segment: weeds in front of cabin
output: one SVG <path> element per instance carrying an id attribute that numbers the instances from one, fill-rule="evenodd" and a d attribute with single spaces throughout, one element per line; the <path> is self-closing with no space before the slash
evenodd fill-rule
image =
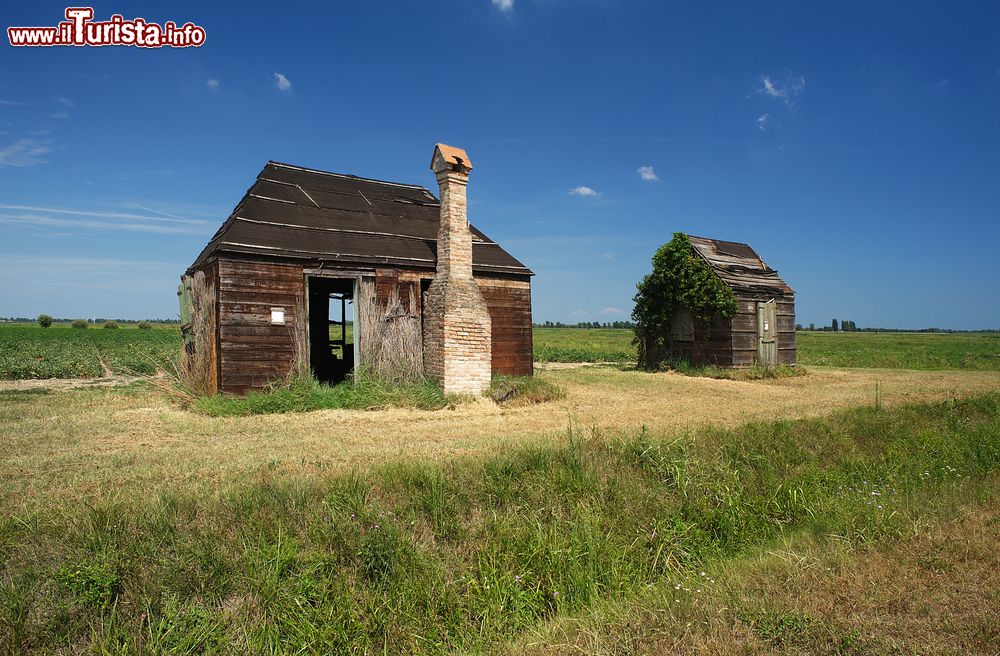
<path id="1" fill-rule="evenodd" d="M 762 380 L 770 380 L 807 375 L 808 371 L 801 367 L 784 364 L 769 367 L 755 364 L 748 368 L 730 368 L 711 365 L 693 365 L 685 361 L 678 361 L 669 365 L 668 369 L 682 375 L 696 377 L 703 377 L 719 379 L 745 381 Z"/>
<path id="2" fill-rule="evenodd" d="M 499 405 L 510 407 L 536 404 L 565 398 L 566 394 L 564 389 L 550 380 L 537 376 L 495 376 L 485 395 Z"/>
<path id="3" fill-rule="evenodd" d="M 192 408 L 198 412 L 215 417 L 314 411 L 324 409 L 372 410 L 393 407 L 433 410 L 463 401 L 462 397 L 447 395 L 434 383 L 426 380 L 404 383 L 397 383 L 373 377 L 357 376 L 352 379 L 333 386 L 318 382 L 310 375 L 300 375 L 243 396 L 219 394 L 194 398 Z"/>
<path id="4" fill-rule="evenodd" d="M 690 585 L 708 568 L 795 534 L 858 544 L 910 534 L 965 502 L 990 496 L 1000 464 L 1000 397 L 994 394 L 969 401 L 887 409 L 860 408 L 821 419 L 750 424 L 734 430 L 710 429 L 696 435 L 569 433 L 561 446 L 520 446 L 484 460 L 455 460 L 443 465 L 408 460 L 364 472 L 279 481 L 264 474 L 216 497 L 177 494 L 83 508 L 70 505 L 0 523 L 0 651 L 47 653 L 72 643 L 99 652 L 214 651 L 224 645 L 238 653 L 285 651 L 423 653 L 486 649 L 558 616 L 575 616 L 600 603 L 620 603 L 654 586 Z M 746 616 L 761 640 L 794 646 L 811 627 L 809 618 L 770 613 Z"/>

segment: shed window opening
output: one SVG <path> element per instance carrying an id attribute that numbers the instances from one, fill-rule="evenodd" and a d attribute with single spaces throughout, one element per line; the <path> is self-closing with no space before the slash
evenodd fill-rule
<path id="1" fill-rule="evenodd" d="M 271 325 L 285 325 L 285 312 L 284 308 L 271 308 L 270 315 L 271 313 Z"/>
<path id="2" fill-rule="evenodd" d="M 692 313 L 685 308 L 680 308 L 675 313 L 670 324 L 672 342 L 692 342 L 695 338 L 694 319 Z"/>
<path id="3" fill-rule="evenodd" d="M 345 353 L 349 351 L 353 352 L 354 337 L 355 333 L 354 326 L 354 300 L 352 294 L 334 293 L 329 296 L 329 314 L 328 323 L 331 354 L 336 358 L 342 360 L 346 357 Z"/>

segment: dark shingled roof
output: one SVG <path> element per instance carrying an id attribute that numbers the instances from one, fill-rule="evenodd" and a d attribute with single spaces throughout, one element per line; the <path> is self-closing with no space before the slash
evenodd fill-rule
<path id="1" fill-rule="evenodd" d="M 780 295 L 794 295 L 793 291 L 778 275 L 777 271 L 769 267 L 747 243 L 724 241 L 687 235 L 696 252 L 704 258 L 718 276 L 735 291 L 755 292 Z"/>
<path id="2" fill-rule="evenodd" d="M 439 223 L 439 200 L 422 186 L 387 182 L 303 168 L 269 161 L 246 194 L 190 268 L 196 268 L 213 255 L 225 252 L 365 265 L 383 265 L 434 269 L 436 261 L 436 239 Z M 531 271 L 470 223 L 473 236 L 473 271 L 533 275 Z"/>

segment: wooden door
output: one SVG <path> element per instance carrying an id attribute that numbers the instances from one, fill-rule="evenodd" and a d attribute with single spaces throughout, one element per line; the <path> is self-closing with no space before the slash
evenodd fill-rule
<path id="1" fill-rule="evenodd" d="M 757 304 L 758 326 L 758 362 L 763 366 L 772 367 L 777 365 L 777 336 L 776 313 L 776 304 L 773 300 L 768 302 L 762 302 Z"/>

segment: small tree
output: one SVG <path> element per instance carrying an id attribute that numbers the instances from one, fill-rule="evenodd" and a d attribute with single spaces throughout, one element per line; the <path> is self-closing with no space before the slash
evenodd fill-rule
<path id="1" fill-rule="evenodd" d="M 152 324 L 147 321 L 139 321 L 137 325 L 137 328 L 141 330 L 148 330 L 152 328 Z"/>
<path id="2" fill-rule="evenodd" d="M 43 328 L 48 328 L 52 325 L 53 321 L 53 317 L 49 315 L 45 314 L 40 314 L 37 318 L 37 323 Z"/>
<path id="3" fill-rule="evenodd" d="M 104 322 L 103 328 L 106 329 L 118 329 L 119 327 L 118 323 L 113 320 L 109 320 Z"/>
<path id="4" fill-rule="evenodd" d="M 652 258 L 653 269 L 637 286 L 637 293 L 634 298 L 635 306 L 632 314 L 639 367 L 647 369 L 658 369 L 669 356 L 669 338 L 672 322 L 678 310 L 683 308 L 689 311 L 694 320 L 707 332 L 714 314 L 730 317 L 737 312 L 737 303 L 733 291 L 721 281 L 705 261 L 696 254 L 686 234 L 674 233 L 673 239 L 659 248 Z"/>
<path id="5" fill-rule="evenodd" d="M 77 329 L 87 329 L 89 325 L 87 321 L 83 319 L 77 319 L 72 322 L 71 327 Z"/>
<path id="6" fill-rule="evenodd" d="M 832 323 L 832 331 L 835 332 L 839 331 L 838 320 L 833 318 Z"/>

